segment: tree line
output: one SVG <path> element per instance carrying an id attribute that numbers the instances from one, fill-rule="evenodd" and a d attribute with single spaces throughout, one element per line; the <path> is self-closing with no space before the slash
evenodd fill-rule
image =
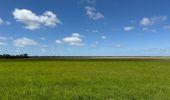
<path id="1" fill-rule="evenodd" d="M 14 55 L 6 54 L 2 54 L 1 56 L 0 54 L 0 58 L 29 58 L 28 54 L 24 54 Z"/>

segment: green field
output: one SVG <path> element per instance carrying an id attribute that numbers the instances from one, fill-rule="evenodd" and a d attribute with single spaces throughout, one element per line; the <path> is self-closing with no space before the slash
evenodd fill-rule
<path id="1" fill-rule="evenodd" d="M 31 59 L 27 60 L 21 59 L 13 59 L 9 60 L 0 60 L 0 100 L 170 100 L 170 60 L 151 60 L 147 59 L 139 60 L 135 60 L 131 59 L 127 60 L 119 59 L 111 60 L 104 60 L 100 59 L 96 60 L 55 60 Z"/>

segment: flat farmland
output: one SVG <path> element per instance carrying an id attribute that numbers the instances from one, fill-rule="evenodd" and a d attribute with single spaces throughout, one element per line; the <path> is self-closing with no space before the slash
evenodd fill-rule
<path id="1" fill-rule="evenodd" d="M 0 100 L 170 100 L 170 59 L 0 59 Z"/>

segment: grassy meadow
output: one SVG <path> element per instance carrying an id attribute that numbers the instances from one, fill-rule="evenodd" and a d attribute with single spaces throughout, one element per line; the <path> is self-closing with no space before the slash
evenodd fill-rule
<path id="1" fill-rule="evenodd" d="M 88 60 L 58 60 L 53 59 L 49 60 L 41 59 L 12 59 L 6 60 L 0 59 L 0 100 L 170 100 L 170 60 L 159 60 L 143 59 L 139 60 L 131 59 L 112 59 L 108 60 L 104 59 Z"/>

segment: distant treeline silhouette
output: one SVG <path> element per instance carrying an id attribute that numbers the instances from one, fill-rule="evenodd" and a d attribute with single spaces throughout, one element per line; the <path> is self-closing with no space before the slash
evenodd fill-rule
<path id="1" fill-rule="evenodd" d="M 29 58 L 28 54 L 24 54 L 16 55 L 4 54 L 2 55 L 0 55 L 0 58 Z"/>

